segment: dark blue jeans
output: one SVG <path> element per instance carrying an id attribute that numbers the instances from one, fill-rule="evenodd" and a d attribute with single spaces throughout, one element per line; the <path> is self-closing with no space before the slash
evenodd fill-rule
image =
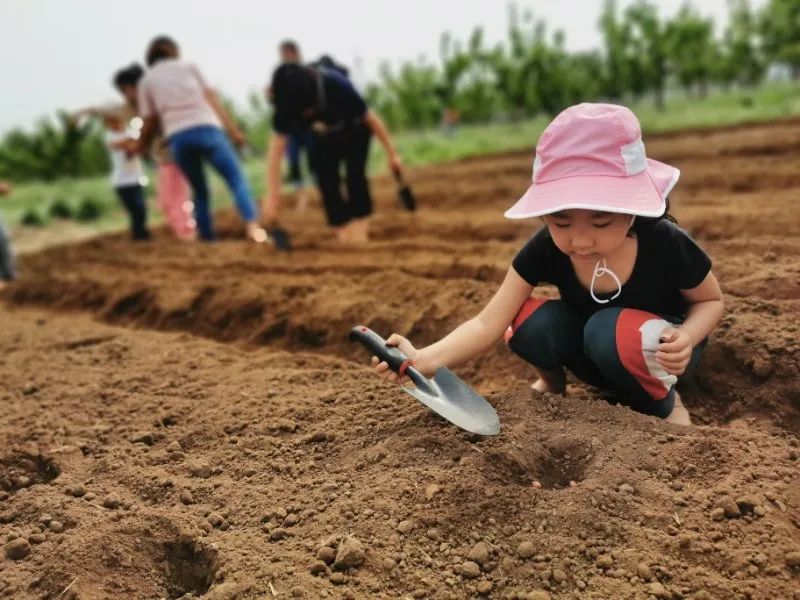
<path id="1" fill-rule="evenodd" d="M 213 240 L 215 236 L 210 208 L 210 198 L 207 181 L 203 168 L 203 163 L 208 161 L 227 183 L 243 220 L 248 222 L 256 220 L 256 212 L 250 191 L 234 150 L 227 136 L 220 128 L 212 126 L 198 126 L 173 134 L 169 140 L 170 148 L 176 162 L 186 177 L 193 191 L 195 217 L 201 240 Z"/>
<path id="2" fill-rule="evenodd" d="M 679 378 L 668 373 L 655 359 L 661 331 L 667 326 L 680 324 L 680 319 L 665 319 L 658 315 L 639 310 L 615 307 L 599 310 L 584 322 L 565 301 L 532 298 L 524 303 L 507 336 L 509 349 L 539 369 L 552 371 L 565 366 L 579 379 L 591 385 L 612 392 L 615 399 L 639 412 L 664 418 L 670 414 L 674 406 L 675 386 Z M 686 377 L 697 364 L 705 341 L 694 348 L 688 366 L 681 378 Z"/>
<path id="3" fill-rule="evenodd" d="M 129 215 L 131 236 L 135 240 L 145 240 L 150 239 L 150 234 L 147 228 L 147 215 L 145 195 L 145 191 L 143 186 L 136 184 L 134 185 L 116 187 L 115 190 L 117 194 Z"/>
<path id="4" fill-rule="evenodd" d="M 296 187 L 300 187 L 303 183 L 303 178 L 301 164 L 301 155 L 304 148 L 308 157 L 308 154 L 311 142 L 311 135 L 310 131 L 305 131 L 301 133 L 293 133 L 288 136 L 286 153 L 289 164 L 289 181 Z"/>

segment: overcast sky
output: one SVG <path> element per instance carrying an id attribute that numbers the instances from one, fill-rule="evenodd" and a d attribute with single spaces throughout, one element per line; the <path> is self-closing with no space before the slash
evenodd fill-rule
<path id="1" fill-rule="evenodd" d="M 440 34 L 446 31 L 464 40 L 476 24 L 484 27 L 487 44 L 503 39 L 507 24 L 508 4 L 500 0 L 259 0 L 0 0 L 0 133 L 16 126 L 28 127 L 39 117 L 63 107 L 71 109 L 116 98 L 109 79 L 116 69 L 143 58 L 144 47 L 153 36 L 164 32 L 179 41 L 184 56 L 198 64 L 210 82 L 236 101 L 244 102 L 251 90 L 262 88 L 276 62 L 276 46 L 283 38 L 297 39 L 308 59 L 327 52 L 351 67 L 358 84 L 374 78 L 381 60 L 396 62 L 425 55 L 432 60 L 437 57 Z M 531 9 L 552 27 L 565 30 L 569 49 L 586 49 L 600 46 L 597 22 L 602 0 L 519 0 L 518 7 Z M 693 4 L 704 13 L 724 23 L 727 0 L 694 0 Z M 684 0 L 658 0 L 664 14 L 674 14 Z"/>

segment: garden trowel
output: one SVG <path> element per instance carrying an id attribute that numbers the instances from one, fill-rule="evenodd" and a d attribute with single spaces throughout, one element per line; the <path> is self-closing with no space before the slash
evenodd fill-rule
<path id="1" fill-rule="evenodd" d="M 398 348 L 386 345 L 386 341 L 367 327 L 357 326 L 351 330 L 350 340 L 359 342 L 381 361 L 386 361 L 392 371 L 409 377 L 417 387 L 403 387 L 402 389 L 442 417 L 461 428 L 480 435 L 497 435 L 500 430 L 500 423 L 495 410 L 487 401 L 449 370 L 443 367 L 438 369 L 432 378 L 427 378 L 414 367 L 412 361 Z"/>
<path id="2" fill-rule="evenodd" d="M 404 206 L 406 210 L 413 212 L 416 208 L 416 199 L 410 187 L 405 180 L 401 171 L 393 168 L 392 171 L 398 187 L 397 192 L 400 203 Z"/>

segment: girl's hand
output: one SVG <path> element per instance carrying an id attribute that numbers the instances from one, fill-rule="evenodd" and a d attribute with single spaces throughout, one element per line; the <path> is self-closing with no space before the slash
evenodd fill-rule
<path id="1" fill-rule="evenodd" d="M 421 352 L 413 346 L 409 340 L 398 334 L 392 334 L 387 340 L 387 346 L 395 346 L 405 354 L 410 360 L 415 361 L 419 358 Z M 410 381 L 406 375 L 402 377 L 390 370 L 388 365 L 385 361 L 381 362 L 376 356 L 372 356 L 372 364 L 379 376 L 389 381 L 398 383 L 402 385 Z"/>
<path id="2" fill-rule="evenodd" d="M 683 374 L 688 364 L 691 357 L 693 347 L 691 338 L 688 333 L 678 328 L 668 327 L 661 332 L 660 338 L 661 342 L 655 355 L 657 361 L 668 373 L 678 376 Z"/>

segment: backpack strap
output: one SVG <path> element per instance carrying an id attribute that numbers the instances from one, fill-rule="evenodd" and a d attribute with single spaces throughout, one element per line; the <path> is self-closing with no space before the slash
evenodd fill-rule
<path id="1" fill-rule="evenodd" d="M 319 114 L 323 113 L 326 107 L 326 97 L 324 87 L 323 77 L 325 69 L 322 67 L 317 66 L 313 68 L 316 77 L 317 91 L 317 104 L 316 108 Z"/>

